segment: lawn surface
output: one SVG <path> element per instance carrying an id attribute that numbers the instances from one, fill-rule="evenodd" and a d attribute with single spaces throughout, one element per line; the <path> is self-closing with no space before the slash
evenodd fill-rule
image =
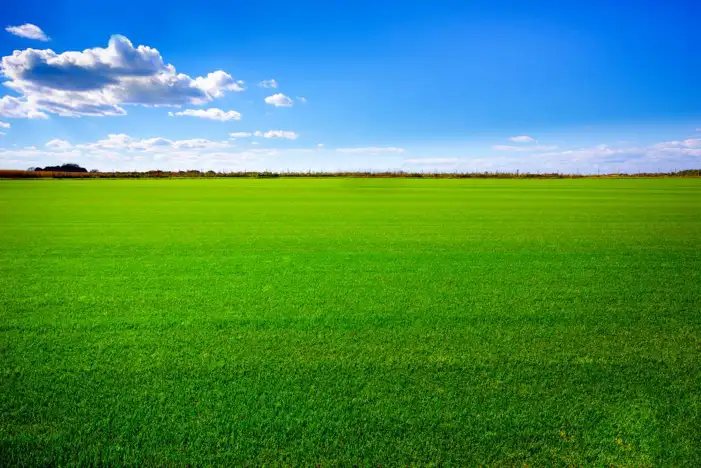
<path id="1" fill-rule="evenodd" d="M 0 181 L 0 464 L 237 465 L 282 464 L 300 466 L 434 464 L 449 465 L 620 465 L 701 466 L 701 179 L 584 180 L 406 180 L 339 179 L 221 180 L 64 180 Z"/>

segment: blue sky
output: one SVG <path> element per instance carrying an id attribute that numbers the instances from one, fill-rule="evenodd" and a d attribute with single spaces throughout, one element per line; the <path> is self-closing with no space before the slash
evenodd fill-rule
<path id="1" fill-rule="evenodd" d="M 100 169 L 337 170 L 502 170 L 583 172 L 650 171 L 701 168 L 701 3 L 688 1 L 590 2 L 569 8 L 562 2 L 531 1 L 451 2 L 206 2 L 38 2 L 29 0 L 4 6 L 0 34 L 1 76 L 0 107 L 0 166 L 14 169 L 69 161 Z"/>

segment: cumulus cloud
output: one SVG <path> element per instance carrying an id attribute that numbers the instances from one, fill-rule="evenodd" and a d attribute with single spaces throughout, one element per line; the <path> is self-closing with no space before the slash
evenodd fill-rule
<path id="1" fill-rule="evenodd" d="M 169 116 L 188 116 L 220 121 L 241 120 L 241 113 L 234 111 L 226 111 L 216 108 L 210 108 L 208 109 L 188 109 L 183 111 L 172 113 L 174 112 L 169 112 Z"/>
<path id="2" fill-rule="evenodd" d="M 211 96 L 218 98 L 222 96 L 224 91 L 235 91 L 239 92 L 245 90 L 245 84 L 243 80 L 234 81 L 230 75 L 220 70 L 208 74 L 206 77 L 197 77 L 194 81 L 196 87 L 205 91 Z"/>
<path id="3" fill-rule="evenodd" d="M 245 138 L 253 136 L 251 132 L 232 132 L 234 133 L 229 133 L 229 136 L 234 139 L 239 138 Z"/>
<path id="4" fill-rule="evenodd" d="M 546 145 L 524 146 L 502 145 L 496 145 L 492 147 L 494 150 L 501 151 L 527 152 L 538 151 L 547 151 L 557 149 L 557 146 L 553 145 Z"/>
<path id="5" fill-rule="evenodd" d="M 37 110 L 36 104 L 30 101 L 16 98 L 11 96 L 5 96 L 0 99 L 0 116 L 12 118 L 46 119 L 49 116 L 45 113 Z"/>
<path id="6" fill-rule="evenodd" d="M 297 97 L 297 100 L 301 103 L 305 104 L 307 103 L 307 99 L 304 97 Z"/>
<path id="7" fill-rule="evenodd" d="M 519 143 L 523 143 L 532 142 L 536 140 L 532 137 L 523 135 L 521 136 L 516 136 L 509 138 L 510 141 Z"/>
<path id="8" fill-rule="evenodd" d="M 243 82 L 234 80 L 230 75 L 222 71 L 215 71 L 205 76 L 193 78 L 183 73 L 178 73 L 173 65 L 165 63 L 157 49 L 141 45 L 136 47 L 125 37 L 116 35 L 111 38 L 106 48 L 87 49 L 81 52 L 71 51 L 58 54 L 51 49 L 39 50 L 35 49 L 17 50 L 1 59 L 2 74 L 10 80 L 4 84 L 19 93 L 38 110 L 65 116 L 100 115 L 125 115 L 125 110 L 121 106 L 126 104 L 148 106 L 180 106 L 188 104 L 199 105 L 220 97 L 227 91 L 243 91 Z"/>
<path id="9" fill-rule="evenodd" d="M 335 150 L 338 152 L 344 153 L 365 154 L 391 153 L 403 153 L 405 149 L 396 147 L 359 147 L 355 148 L 339 148 Z"/>
<path id="10" fill-rule="evenodd" d="M 287 96 L 282 93 L 278 93 L 273 95 L 272 95 L 265 98 L 265 102 L 272 105 L 276 107 L 289 107 L 293 106 L 293 100 Z"/>
<path id="11" fill-rule="evenodd" d="M 0 128 L 4 128 L 6 129 L 11 127 L 10 123 L 8 123 L 0 121 Z"/>
<path id="12" fill-rule="evenodd" d="M 265 80 L 261 81 L 258 85 L 261 87 L 266 88 L 276 88 L 278 87 L 278 83 L 273 79 L 269 79 L 271 80 Z"/>
<path id="13" fill-rule="evenodd" d="M 10 26 L 6 27 L 6 31 L 14 35 L 25 38 L 37 40 L 45 42 L 51 39 L 37 26 L 33 24 L 27 23 L 19 26 Z"/>

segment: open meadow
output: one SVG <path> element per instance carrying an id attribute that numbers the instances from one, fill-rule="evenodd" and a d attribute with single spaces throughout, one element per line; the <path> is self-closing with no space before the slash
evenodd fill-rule
<path id="1" fill-rule="evenodd" d="M 284 179 L 140 180 L 2 180 L 0 188 L 0 465 L 255 465 L 322 466 L 473 465 L 624 465 L 697 466 L 701 464 L 701 179 L 458 180 L 367 179 Z"/>

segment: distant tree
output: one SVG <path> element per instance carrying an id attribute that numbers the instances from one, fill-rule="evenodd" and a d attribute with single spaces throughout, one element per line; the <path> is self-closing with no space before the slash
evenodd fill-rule
<path id="1" fill-rule="evenodd" d="M 43 168 L 37 167 L 33 170 L 38 171 L 43 171 L 64 172 L 78 172 L 82 173 L 84 172 L 88 172 L 88 170 L 76 164 L 72 163 L 67 163 L 60 166 L 47 166 Z"/>
<path id="2" fill-rule="evenodd" d="M 88 172 L 93 173 L 98 173 L 100 172 L 99 169 L 92 169 Z"/>

